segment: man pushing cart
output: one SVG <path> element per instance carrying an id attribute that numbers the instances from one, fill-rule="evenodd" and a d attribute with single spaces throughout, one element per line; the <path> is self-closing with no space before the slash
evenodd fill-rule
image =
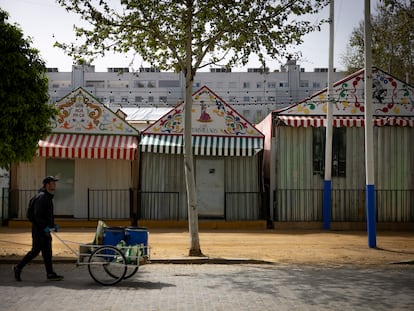
<path id="1" fill-rule="evenodd" d="M 104 285 L 114 285 L 124 279 L 127 279 L 136 274 L 140 265 L 146 264 L 150 262 L 150 255 L 148 243 L 148 232 L 146 228 L 132 227 L 122 228 L 124 227 L 107 227 L 103 221 L 99 221 L 97 228 L 96 235 L 93 242 L 88 244 L 83 244 L 71 241 L 61 239 L 56 232 L 52 233 L 77 257 L 77 265 L 87 265 L 90 276 L 98 283 Z M 76 244 L 79 246 L 77 251 L 69 244 Z"/>

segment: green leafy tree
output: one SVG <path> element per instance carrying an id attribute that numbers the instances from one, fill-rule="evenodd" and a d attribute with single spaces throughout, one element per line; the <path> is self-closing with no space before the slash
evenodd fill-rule
<path id="1" fill-rule="evenodd" d="M 382 0 L 379 4 L 376 10 L 376 14 L 372 16 L 372 61 L 373 65 L 387 71 L 402 80 L 414 81 L 414 35 L 413 31 L 414 27 L 414 2 L 405 0 Z M 347 67 L 347 71 L 351 73 L 364 67 L 364 21 L 361 21 L 358 27 L 353 30 L 351 37 L 349 41 L 346 54 L 342 58 L 343 64 Z"/>
<path id="2" fill-rule="evenodd" d="M 246 64 L 251 54 L 255 54 L 265 67 L 265 57 L 275 58 L 288 56 L 287 47 L 292 44 L 301 44 L 303 35 L 317 29 L 320 25 L 306 21 L 304 17 L 316 13 L 327 4 L 328 0 L 282 0 L 278 1 L 260 0 L 233 1 L 201 0 L 122 0 L 115 4 L 110 1 L 70 0 L 58 0 L 59 3 L 69 11 L 79 14 L 86 23 L 87 27 L 75 27 L 76 34 L 82 44 L 64 43 L 55 43 L 76 59 L 103 55 L 109 51 L 125 53 L 132 50 L 152 65 L 161 69 L 181 72 L 185 75 L 184 162 L 187 191 L 190 239 L 190 256 L 201 255 L 198 233 L 198 218 L 191 139 L 191 127 L 192 87 L 197 70 L 212 64 L 229 67 L 235 64 Z"/>
<path id="3" fill-rule="evenodd" d="M 24 38 L 21 30 L 16 26 L 8 23 L 8 14 L 0 8 L 0 106 L 1 112 L 0 121 L 0 167 L 8 169 L 12 163 L 27 162 L 32 160 L 37 148 L 38 141 L 50 132 L 50 118 L 56 114 L 55 108 L 48 104 L 48 82 L 45 74 L 46 68 L 43 61 L 39 58 L 38 51 L 30 47 L 31 41 Z"/>

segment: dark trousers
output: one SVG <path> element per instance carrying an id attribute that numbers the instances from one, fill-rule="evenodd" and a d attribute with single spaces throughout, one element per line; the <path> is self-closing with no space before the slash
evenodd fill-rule
<path id="1" fill-rule="evenodd" d="M 52 239 L 50 234 L 47 234 L 42 230 L 32 225 L 32 249 L 24 256 L 22 260 L 17 266 L 20 270 L 32 260 L 39 255 L 41 251 L 46 270 L 47 274 L 53 274 L 52 257 Z"/>

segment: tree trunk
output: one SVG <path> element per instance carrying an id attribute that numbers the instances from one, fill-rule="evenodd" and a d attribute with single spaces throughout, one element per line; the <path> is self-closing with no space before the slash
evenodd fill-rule
<path id="1" fill-rule="evenodd" d="M 186 182 L 188 209 L 188 214 L 190 241 L 189 256 L 201 256 L 203 255 L 201 251 L 198 230 L 198 219 L 197 198 L 195 186 L 194 167 L 193 161 L 192 142 L 192 88 L 194 77 L 192 65 L 192 33 L 191 29 L 192 23 L 192 5 L 189 4 L 188 9 L 189 11 L 187 25 L 186 63 L 185 78 L 185 103 L 184 134 L 184 166 Z"/>
<path id="2" fill-rule="evenodd" d="M 192 111 L 192 93 L 191 82 L 189 85 L 187 77 L 186 80 L 185 112 L 184 144 L 184 165 L 187 191 L 188 213 L 190 240 L 189 256 L 203 256 L 200 247 L 198 231 L 198 219 L 197 198 L 195 186 L 194 167 L 192 149 L 191 117 Z"/>

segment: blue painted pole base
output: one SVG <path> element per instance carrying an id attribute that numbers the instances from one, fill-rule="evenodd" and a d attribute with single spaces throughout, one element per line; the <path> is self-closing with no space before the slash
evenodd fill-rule
<path id="1" fill-rule="evenodd" d="M 327 230 L 331 229 L 330 228 L 331 212 L 331 180 L 324 180 L 324 186 L 323 205 L 323 228 Z"/>
<path id="2" fill-rule="evenodd" d="M 374 192 L 375 188 L 374 185 L 366 185 L 366 206 L 367 224 L 368 244 L 369 248 L 376 248 L 376 220 L 375 201 L 375 197 Z"/>

